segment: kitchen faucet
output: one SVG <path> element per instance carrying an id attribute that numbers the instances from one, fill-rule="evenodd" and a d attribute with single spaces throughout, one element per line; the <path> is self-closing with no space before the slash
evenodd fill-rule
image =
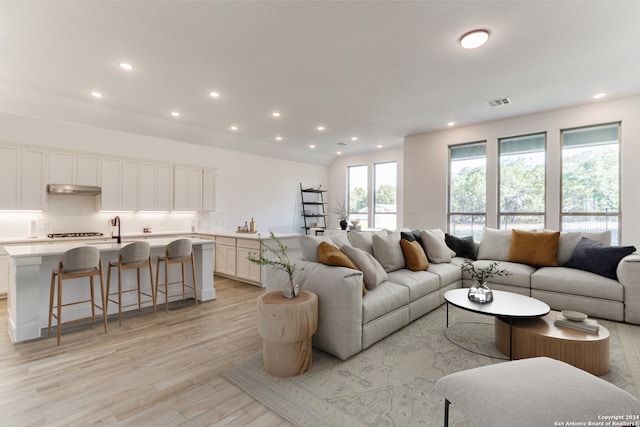
<path id="1" fill-rule="evenodd" d="M 117 236 L 113 236 L 113 231 L 112 234 L 112 238 L 116 238 L 117 239 L 117 243 L 120 244 L 121 242 L 121 225 L 119 216 L 114 216 L 116 217 L 109 220 L 112 226 L 116 226 L 118 227 Z"/>

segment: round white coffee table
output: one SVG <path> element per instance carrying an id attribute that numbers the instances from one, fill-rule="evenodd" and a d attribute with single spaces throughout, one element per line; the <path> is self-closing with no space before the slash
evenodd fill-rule
<path id="1" fill-rule="evenodd" d="M 486 303 L 479 303 L 468 300 L 468 288 L 461 288 L 445 292 L 444 298 L 447 303 L 446 326 L 449 327 L 449 304 L 465 310 L 481 314 L 504 318 L 509 320 L 509 358 L 512 359 L 512 344 L 513 318 L 528 318 L 544 316 L 550 312 L 550 307 L 545 303 L 534 298 L 519 294 L 503 291 L 493 290 L 494 298 L 492 302 Z"/>

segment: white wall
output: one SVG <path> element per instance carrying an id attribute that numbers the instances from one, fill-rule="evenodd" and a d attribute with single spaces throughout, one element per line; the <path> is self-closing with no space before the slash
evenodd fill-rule
<path id="1" fill-rule="evenodd" d="M 397 161 L 398 185 L 397 193 L 398 213 L 398 228 L 402 227 L 404 193 L 403 178 L 404 169 L 403 162 L 403 151 L 401 147 L 396 149 L 382 150 L 370 153 L 342 157 L 338 157 L 329 167 L 329 188 L 332 190 L 328 193 L 329 197 L 330 207 L 336 207 L 336 200 L 345 201 L 347 197 L 347 169 L 349 166 L 368 165 L 370 173 L 374 163 L 393 161 Z M 339 228 L 338 220 L 334 214 L 329 214 L 328 226 L 332 228 Z"/>
<path id="2" fill-rule="evenodd" d="M 197 225 L 200 231 L 231 230 L 254 217 L 260 231 L 292 232 L 301 233 L 301 212 L 299 184 L 328 187 L 328 167 L 301 163 L 154 137 L 0 112 L 0 144 L 38 147 L 50 150 L 81 152 L 211 168 L 216 169 L 216 212 L 193 215 L 176 213 L 166 214 L 127 213 L 123 215 L 123 232 L 141 232 L 143 226 L 151 226 L 154 231 L 175 230 L 188 231 L 190 223 Z M 85 197 L 78 199 L 67 197 L 63 201 L 49 200 L 47 211 L 40 214 L 0 214 L 0 237 L 21 237 L 26 235 L 30 217 L 38 220 L 40 233 L 63 231 L 77 231 L 81 226 L 88 231 L 93 227 L 100 227 L 99 231 L 104 231 L 107 217 L 115 214 L 99 214 Z M 48 230 L 43 230 L 43 225 L 49 225 Z"/>
<path id="3" fill-rule="evenodd" d="M 622 201 L 622 244 L 634 244 L 640 247 L 640 199 L 637 186 L 640 181 L 640 114 L 640 96 L 615 100 L 593 102 L 582 106 L 458 128 L 406 137 L 404 147 L 404 225 L 411 228 L 447 228 L 448 146 L 468 142 L 487 141 L 487 226 L 497 227 L 497 138 L 547 131 L 547 186 L 546 193 L 547 215 L 547 228 L 559 230 L 560 212 L 560 129 L 622 121 L 621 147 Z"/>

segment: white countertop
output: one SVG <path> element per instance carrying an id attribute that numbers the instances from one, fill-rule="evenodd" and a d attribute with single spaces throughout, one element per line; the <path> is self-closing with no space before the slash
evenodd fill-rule
<path id="1" fill-rule="evenodd" d="M 97 247 L 101 252 L 116 251 L 135 240 L 135 238 L 130 239 L 125 238 L 121 244 L 113 242 L 88 242 L 84 243 L 76 241 L 68 242 L 58 242 L 47 244 L 31 244 L 8 246 L 5 247 L 6 252 L 13 257 L 46 256 L 55 255 L 59 255 L 70 249 L 84 245 Z M 172 241 L 177 239 L 175 237 L 166 237 L 150 238 L 145 240 L 150 244 L 151 248 L 160 248 L 164 247 Z M 215 244 L 212 240 L 196 238 L 189 238 L 194 245 Z"/>

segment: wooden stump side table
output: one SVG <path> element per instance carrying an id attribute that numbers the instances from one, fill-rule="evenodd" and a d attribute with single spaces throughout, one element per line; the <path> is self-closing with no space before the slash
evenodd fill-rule
<path id="1" fill-rule="evenodd" d="M 261 295 L 257 300 L 258 312 L 258 325 L 259 333 L 263 340 L 263 360 L 264 368 L 268 374 L 280 377 L 287 377 L 302 374 L 310 368 L 312 361 L 312 336 L 316 332 L 318 323 L 318 302 L 317 295 L 308 291 L 301 291 L 297 297 L 291 299 L 283 297 L 281 290 L 275 290 Z"/>

